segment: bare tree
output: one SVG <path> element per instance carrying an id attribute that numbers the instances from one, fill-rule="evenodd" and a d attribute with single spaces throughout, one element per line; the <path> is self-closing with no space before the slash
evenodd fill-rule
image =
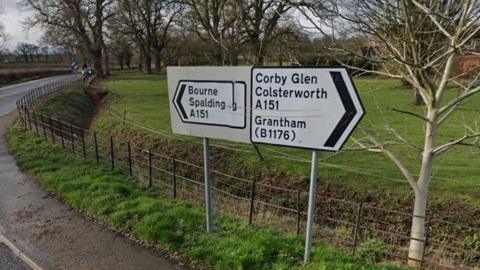
<path id="1" fill-rule="evenodd" d="M 16 49 L 16 53 L 23 56 L 26 63 L 30 62 L 29 61 L 30 45 L 30 44 L 21 42 L 23 43 L 21 43 L 17 44 Z"/>
<path id="2" fill-rule="evenodd" d="M 162 51 L 168 41 L 170 27 L 172 26 L 175 16 L 180 12 L 180 6 L 173 1 L 155 0 L 145 0 L 141 1 L 125 0 L 120 0 L 118 8 L 118 15 L 113 23 L 114 29 L 132 37 L 141 51 L 144 61 L 147 73 L 152 73 L 152 54 L 153 54 L 156 69 L 159 73 L 161 69 L 161 59 Z"/>
<path id="3" fill-rule="evenodd" d="M 79 40 L 75 34 L 69 31 L 64 31 L 61 27 L 60 29 L 56 26 L 52 25 L 48 25 L 44 27 L 45 33 L 42 38 L 42 43 L 50 45 L 53 47 L 51 49 L 55 48 L 61 50 L 59 51 L 67 52 L 71 55 L 75 54 L 80 56 L 82 61 L 81 65 L 84 66 L 88 65 L 88 61 L 89 55 L 88 51 L 85 47 L 85 44 Z"/>
<path id="4" fill-rule="evenodd" d="M 365 140 L 354 140 L 363 149 L 383 154 L 397 166 L 411 187 L 415 198 L 414 203 L 409 252 L 409 265 L 416 266 L 421 262 L 425 246 L 425 229 L 428 193 L 432 178 L 432 169 L 437 158 L 459 145 L 478 145 L 480 130 L 476 124 L 476 118 L 464 123 L 464 134 L 456 138 L 450 137 L 441 137 L 448 119 L 467 99 L 480 92 L 479 74 L 468 79 L 462 79 L 452 73 L 455 57 L 464 50 L 472 38 L 480 32 L 479 22 L 480 18 L 480 1 L 474 0 L 457 1 L 451 0 L 440 1 L 432 0 L 367 0 L 345 1 L 330 0 L 326 1 L 299 1 L 295 2 L 300 12 L 321 32 L 326 36 L 330 36 L 327 32 L 328 26 L 327 21 L 334 20 L 335 32 L 349 31 L 349 35 L 359 34 L 368 36 L 375 52 L 367 56 L 345 48 L 332 38 L 337 47 L 357 57 L 364 58 L 381 68 L 375 70 L 349 66 L 362 72 L 375 74 L 406 80 L 418 90 L 424 104 L 424 114 L 395 109 L 395 111 L 424 122 L 424 134 L 423 146 L 418 145 L 391 127 L 386 128 L 400 143 L 411 148 L 419 157 L 418 175 L 414 172 L 415 168 L 409 168 L 404 161 L 404 157 L 399 155 L 392 146 L 370 130 L 363 130 Z M 457 96 L 446 96 L 452 85 L 460 89 Z"/>
<path id="5" fill-rule="evenodd" d="M 185 13 L 185 16 L 189 17 L 189 25 L 184 25 L 184 27 L 188 27 L 204 41 L 210 44 L 214 49 L 214 58 L 213 62 L 217 65 L 225 65 L 226 53 L 229 49 L 227 40 L 227 34 L 237 22 L 238 16 L 236 5 L 232 0 L 183 0 L 182 3 L 186 4 L 188 8 Z"/>
<path id="6" fill-rule="evenodd" d="M 3 51 L 5 46 L 5 41 L 7 40 L 7 36 L 6 34 L 4 25 L 1 22 L 0 24 L 0 51 Z"/>
<path id="7" fill-rule="evenodd" d="M 255 64 L 265 64 L 265 59 L 268 48 L 274 40 L 285 34 L 290 33 L 290 28 L 286 27 L 278 28 L 282 15 L 292 8 L 286 1 L 278 0 L 235 0 L 240 7 L 241 13 L 241 22 L 243 26 L 243 30 L 246 36 L 246 42 L 253 45 L 255 60 Z"/>
<path id="8" fill-rule="evenodd" d="M 49 25 L 55 26 L 60 30 L 73 32 L 77 38 L 83 41 L 85 47 L 91 55 L 93 59 L 95 69 L 98 77 L 105 77 L 102 65 L 102 54 L 104 43 L 104 25 L 106 21 L 114 15 L 113 10 L 113 6 L 114 0 L 25 0 L 27 5 L 35 10 L 35 14 L 30 23 L 44 26 Z"/>

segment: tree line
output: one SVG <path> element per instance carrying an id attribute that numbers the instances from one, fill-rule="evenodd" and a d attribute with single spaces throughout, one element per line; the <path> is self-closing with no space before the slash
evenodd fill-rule
<path id="1" fill-rule="evenodd" d="M 92 62 L 99 78 L 108 75 L 112 56 L 120 67 L 131 67 L 134 55 L 136 59 L 135 65 L 147 73 L 159 72 L 164 65 L 193 65 L 206 64 L 215 65 L 264 64 L 268 62 L 307 64 L 331 62 L 336 58 L 329 53 L 321 53 L 321 43 L 326 43 L 322 39 L 311 35 L 303 28 L 297 17 L 299 13 L 291 2 L 275 0 L 145 0 L 140 1 L 128 0 L 25 0 L 25 4 L 35 11 L 35 15 L 29 19 L 28 24 L 41 26 L 46 30 L 45 41 L 50 45 L 73 48 L 83 56 L 82 62 Z"/>

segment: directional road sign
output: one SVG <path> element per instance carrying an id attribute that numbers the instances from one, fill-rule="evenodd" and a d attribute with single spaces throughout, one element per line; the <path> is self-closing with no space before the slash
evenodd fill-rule
<path id="1" fill-rule="evenodd" d="M 246 82 L 225 81 L 193 80 L 181 80 L 178 84 L 172 101 L 178 113 L 181 120 L 185 123 L 201 124 L 205 125 L 222 126 L 234 128 L 245 128 L 246 122 Z"/>
<path id="2" fill-rule="evenodd" d="M 237 142 L 250 143 L 249 132 L 248 102 L 250 101 L 250 79 L 251 67 L 168 67 L 167 70 L 171 124 L 173 132 L 178 134 L 208 138 L 222 139 Z"/>
<path id="3" fill-rule="evenodd" d="M 251 119 L 250 138 L 253 143 L 261 143 L 330 151 L 338 151 L 343 145 L 364 114 L 364 110 L 355 88 L 345 68 L 335 67 L 319 67 L 309 68 L 293 67 L 289 68 L 253 67 L 251 73 Z"/>

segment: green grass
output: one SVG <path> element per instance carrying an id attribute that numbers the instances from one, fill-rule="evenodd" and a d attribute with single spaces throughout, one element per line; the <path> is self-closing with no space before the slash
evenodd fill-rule
<path id="1" fill-rule="evenodd" d="M 411 196 L 411 192 L 402 175 L 392 163 L 379 154 L 362 151 L 342 151 L 338 153 L 322 153 L 319 172 L 322 182 L 347 190 L 349 194 L 355 194 L 362 199 L 376 197 L 380 194 L 395 194 L 400 198 Z M 422 147 L 423 121 L 392 111 L 392 107 L 421 113 L 421 108 L 410 105 L 411 91 L 402 86 L 400 81 L 381 79 L 359 79 L 354 81 L 366 108 L 366 114 L 360 126 L 375 131 L 383 140 L 392 141 L 396 138 L 386 130 L 385 126 L 391 126 L 414 144 Z M 108 82 L 108 87 L 114 89 L 119 96 L 111 104 L 122 113 L 126 111 L 127 119 L 171 136 L 169 109 L 169 101 L 165 74 L 157 75 L 121 74 L 111 78 Z M 478 206 L 480 195 L 480 149 L 460 147 L 437 160 L 434 170 L 431 195 L 433 199 L 441 200 L 448 198 Z M 310 151 L 270 146 L 259 146 L 266 159 L 260 162 L 251 145 L 216 141 L 214 143 L 247 151 L 251 153 L 240 153 L 224 150 L 230 157 L 231 166 L 223 165 L 223 169 L 233 172 L 239 169 L 250 170 L 261 167 L 267 167 L 291 176 L 299 176 L 276 184 L 306 187 L 308 180 Z M 476 96 L 460 108 L 440 130 L 440 142 L 446 142 L 464 134 L 463 122 L 472 123 L 479 115 L 480 96 Z M 404 145 L 392 148 L 414 173 L 418 172 L 421 154 Z M 97 129 L 115 130 L 115 119 L 111 115 L 104 113 L 93 126 Z M 447 99 L 457 95 L 456 89 L 450 89 L 447 94 Z M 357 147 L 350 140 L 344 148 Z M 358 130 L 352 136 L 360 139 L 363 137 Z M 191 142 L 199 142 L 198 138 L 187 138 Z M 179 149 L 186 143 L 179 141 Z M 291 161 L 290 157 L 304 161 Z"/>
<path id="2" fill-rule="evenodd" d="M 216 218 L 221 220 L 220 232 L 205 234 L 204 213 L 203 209 L 188 203 L 163 199 L 152 191 L 137 186 L 132 179 L 119 172 L 112 172 L 102 167 L 73 156 L 66 150 L 47 142 L 31 132 L 24 132 L 19 123 L 10 130 L 9 143 L 19 163 L 28 173 L 37 177 L 43 187 L 56 194 L 72 207 L 83 211 L 105 222 L 120 231 L 132 233 L 137 237 L 169 252 L 178 252 L 187 260 L 195 264 L 215 269 L 380 269 L 398 269 L 392 266 L 373 265 L 329 246 L 314 245 L 312 263 L 302 265 L 303 242 L 292 236 L 281 234 L 270 230 L 253 227 L 235 219 L 224 216 Z"/>
<path id="3" fill-rule="evenodd" d="M 56 119 L 60 119 L 65 122 L 80 127 L 87 123 L 94 113 L 96 109 L 95 104 L 87 97 L 83 91 L 77 90 L 69 90 L 61 93 L 56 97 L 45 102 L 40 103 L 36 108 L 38 112 Z"/>

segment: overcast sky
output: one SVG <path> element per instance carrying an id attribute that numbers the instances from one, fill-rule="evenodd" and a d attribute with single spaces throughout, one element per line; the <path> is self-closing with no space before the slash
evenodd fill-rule
<path id="1" fill-rule="evenodd" d="M 32 12 L 24 9 L 25 8 L 18 5 L 22 0 L 0 0 L 0 5 L 2 8 L 2 12 L 0 15 L 0 22 L 5 26 L 5 30 L 7 34 L 8 38 L 6 45 L 10 49 L 14 49 L 19 41 L 20 42 L 38 43 L 43 34 L 42 30 L 37 28 L 33 29 L 29 29 L 22 25 L 22 21 L 31 16 Z"/>

